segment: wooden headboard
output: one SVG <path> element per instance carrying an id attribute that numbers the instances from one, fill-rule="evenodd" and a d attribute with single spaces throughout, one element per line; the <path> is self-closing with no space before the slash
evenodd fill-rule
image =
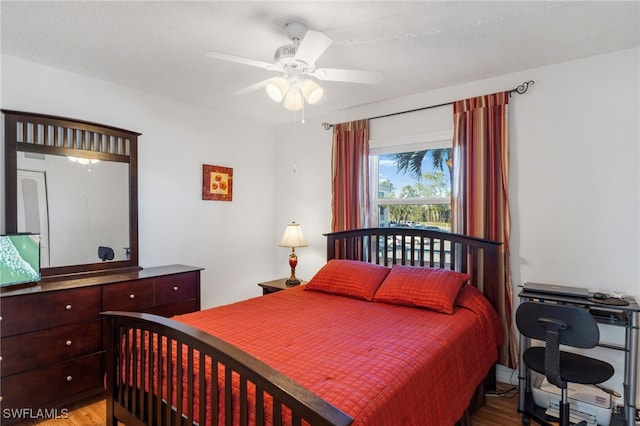
<path id="1" fill-rule="evenodd" d="M 472 278 L 471 283 L 480 289 L 493 306 L 497 308 L 499 293 L 499 251 L 502 243 L 440 231 L 414 228 L 396 227 L 398 228 L 371 228 L 337 232 L 325 234 L 327 238 L 327 259 L 351 259 L 388 266 L 403 265 L 444 268 L 469 274 Z"/>

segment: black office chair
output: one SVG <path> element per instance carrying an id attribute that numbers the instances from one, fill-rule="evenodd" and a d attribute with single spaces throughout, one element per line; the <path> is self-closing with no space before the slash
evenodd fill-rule
<path id="1" fill-rule="evenodd" d="M 586 349 L 595 347 L 599 341 L 599 329 L 595 320 L 586 309 L 575 306 L 545 303 L 525 302 L 518 307 L 516 314 L 516 323 L 519 331 L 525 336 L 533 339 L 545 341 L 545 347 L 536 346 L 528 348 L 523 355 L 523 362 L 532 370 L 545 375 L 548 381 L 561 389 L 560 414 L 560 426 L 569 426 L 570 407 L 567 395 L 567 382 L 585 384 L 598 384 L 607 380 L 613 375 L 615 369 L 609 364 L 599 360 L 569 352 L 560 351 L 559 344 Z M 587 424 L 581 421 L 578 425 Z"/>

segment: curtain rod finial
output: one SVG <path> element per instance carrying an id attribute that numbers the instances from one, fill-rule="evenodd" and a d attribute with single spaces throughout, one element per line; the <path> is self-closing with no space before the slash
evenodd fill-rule
<path id="1" fill-rule="evenodd" d="M 325 122 L 324 122 L 321 124 L 324 129 L 327 130 L 328 130 L 333 127 L 333 125 L 329 123 Z"/>
<path id="2" fill-rule="evenodd" d="M 523 94 L 526 93 L 529 88 L 530 85 L 534 85 L 535 84 L 533 80 L 529 80 L 529 81 L 523 83 L 511 91 L 514 91 L 519 94 Z"/>

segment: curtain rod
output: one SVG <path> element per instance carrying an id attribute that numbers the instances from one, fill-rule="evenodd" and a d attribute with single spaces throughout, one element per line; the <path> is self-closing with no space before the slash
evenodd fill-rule
<path id="1" fill-rule="evenodd" d="M 409 113 L 450 105 L 451 105 L 455 102 L 449 102 L 410 110 L 392 113 L 384 115 L 376 116 L 368 119 L 371 120 Z M 522 94 L 526 93 L 530 85 L 534 84 L 533 80 L 525 82 L 513 89 L 509 91 L 509 96 L 513 93 Z M 335 125 L 325 122 L 321 124 L 327 131 Z"/>

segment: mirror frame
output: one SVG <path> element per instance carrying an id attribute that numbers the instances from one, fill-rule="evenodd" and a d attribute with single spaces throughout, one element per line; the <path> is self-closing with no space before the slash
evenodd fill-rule
<path id="1" fill-rule="evenodd" d="M 123 268 L 138 268 L 138 200 L 137 177 L 137 139 L 140 133 L 95 123 L 62 117 L 1 109 L 4 116 L 5 160 L 5 227 L 7 233 L 17 233 L 17 152 L 22 151 L 53 155 L 81 157 L 116 162 L 124 162 L 129 164 L 129 227 L 130 255 L 128 260 L 92 263 L 42 268 L 41 273 L 43 278 L 53 276 L 105 271 Z"/>

